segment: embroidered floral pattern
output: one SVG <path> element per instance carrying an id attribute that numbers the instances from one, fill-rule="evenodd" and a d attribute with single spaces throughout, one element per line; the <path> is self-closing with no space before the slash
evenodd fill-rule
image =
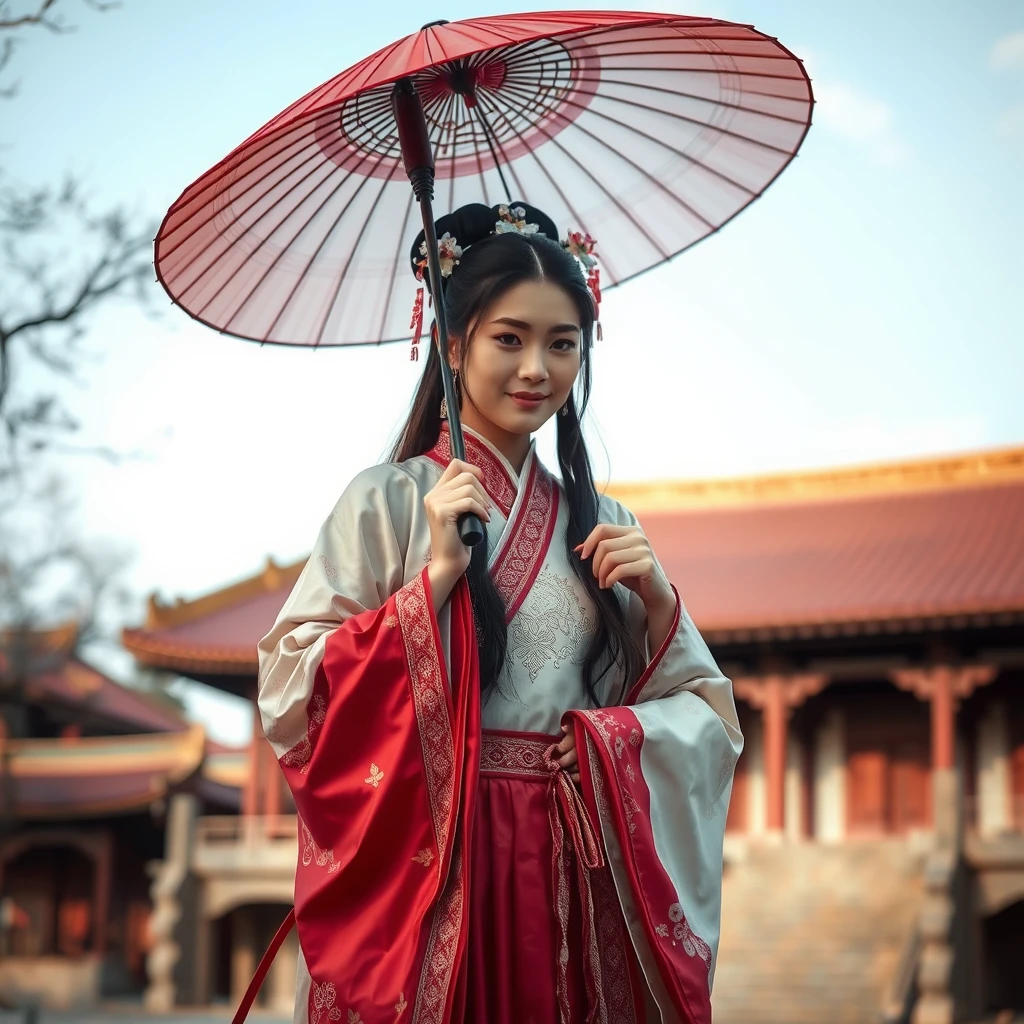
<path id="1" fill-rule="evenodd" d="M 438 652 L 435 642 L 422 576 L 418 577 L 395 595 L 396 608 L 401 624 L 414 698 L 414 702 L 424 759 L 427 787 L 436 837 L 436 849 L 443 852 L 447 847 L 449 818 L 454 796 L 454 755 L 447 699 Z"/>
<path id="2" fill-rule="evenodd" d="M 307 826 L 300 817 L 299 821 L 303 845 L 302 856 L 302 863 L 304 867 L 309 867 L 313 862 L 319 867 L 326 867 L 328 873 L 333 873 L 341 867 L 340 862 L 335 862 L 333 851 L 329 850 L 322 850 L 315 842 Z"/>
<path id="3" fill-rule="evenodd" d="M 547 779 L 551 774 L 543 756 L 552 744 L 548 737 L 533 737 L 493 730 L 486 730 L 482 732 L 481 753 L 481 772 L 487 772 Z"/>
<path id="4" fill-rule="evenodd" d="M 463 877 L 463 850 L 459 846 L 455 851 L 448 881 L 437 903 L 427 945 L 413 1017 L 417 1024 L 443 1024 L 446 996 L 453 968 L 462 919 L 465 896 Z"/>
<path id="5" fill-rule="evenodd" d="M 407 1009 L 408 1005 L 407 1001 L 405 1000 L 404 993 L 399 993 L 398 1002 L 396 1002 L 395 1007 L 396 1014 L 399 1016 Z"/>
<path id="6" fill-rule="evenodd" d="M 428 848 L 424 848 L 411 858 L 414 862 L 427 868 L 434 860 L 434 852 Z"/>
<path id="7" fill-rule="evenodd" d="M 330 560 L 324 553 L 319 556 L 319 561 L 323 568 L 325 576 L 330 581 L 335 581 L 338 577 L 338 572 L 336 568 Z"/>
<path id="8" fill-rule="evenodd" d="M 380 783 L 384 779 L 384 774 L 375 763 L 371 763 L 369 776 L 363 781 L 370 785 L 375 789 L 378 788 Z"/>
<path id="9" fill-rule="evenodd" d="M 336 996 L 336 990 L 334 984 L 329 982 L 321 984 L 313 981 L 310 996 L 311 1001 L 310 1024 L 320 1024 L 327 1021 L 336 1021 L 341 1019 L 341 1009 L 335 1006 Z"/>
<path id="10" fill-rule="evenodd" d="M 384 625 L 390 629 L 396 628 L 399 624 L 399 620 L 397 616 L 393 614 L 390 614 L 384 618 Z"/>
<path id="11" fill-rule="evenodd" d="M 586 642 L 594 629 L 594 623 L 587 613 L 571 581 L 543 570 L 509 625 L 509 654 L 528 671 L 531 682 L 535 682 L 541 670 L 551 662 L 556 670 L 568 664 L 579 663 L 582 659 Z"/>
<path id="12" fill-rule="evenodd" d="M 312 747 L 308 736 L 302 739 L 297 745 L 285 753 L 280 759 L 280 764 L 285 767 L 296 768 L 303 774 L 308 773 L 308 765 L 312 755 Z"/>
<path id="13" fill-rule="evenodd" d="M 550 542 L 557 516 L 559 491 L 550 475 L 535 458 L 532 464 L 528 481 L 526 505 L 521 510 L 503 546 L 495 558 L 490 572 L 505 604 L 507 623 L 511 623 L 529 591 L 534 585 L 541 561 Z"/>

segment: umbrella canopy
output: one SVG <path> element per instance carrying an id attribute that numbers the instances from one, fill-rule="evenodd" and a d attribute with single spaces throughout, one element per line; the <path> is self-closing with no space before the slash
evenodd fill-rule
<path id="1" fill-rule="evenodd" d="M 813 101 L 803 64 L 776 40 L 749 26 L 704 18 L 616 12 L 554 12 L 436 23 L 381 50 L 308 94 L 256 132 L 184 192 L 167 214 L 156 240 L 156 271 L 166 290 L 191 316 L 220 331 L 256 341 L 316 346 L 376 343 L 410 338 L 409 311 L 415 287 L 406 256 L 421 223 L 403 162 L 392 106 L 393 82 L 410 77 L 420 95 L 436 163 L 436 203 L 444 213 L 474 201 L 493 205 L 516 198 L 543 208 L 562 229 L 586 231 L 597 239 L 605 290 L 673 257 L 718 229 L 760 195 L 795 155 L 808 129 Z"/>

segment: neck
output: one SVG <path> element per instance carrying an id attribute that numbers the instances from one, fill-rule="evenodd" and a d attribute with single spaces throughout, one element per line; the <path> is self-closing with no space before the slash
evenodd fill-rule
<path id="1" fill-rule="evenodd" d="M 461 420 L 464 426 L 468 427 L 483 437 L 501 453 L 517 473 L 521 473 L 530 449 L 531 439 L 529 435 L 511 433 L 503 430 L 482 416 L 471 402 L 465 401 L 461 413 Z"/>

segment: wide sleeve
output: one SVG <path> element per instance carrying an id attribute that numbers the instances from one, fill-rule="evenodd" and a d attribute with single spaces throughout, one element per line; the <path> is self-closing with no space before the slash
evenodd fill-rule
<path id="1" fill-rule="evenodd" d="M 264 731 L 279 758 L 300 747 L 307 736 L 307 710 L 328 638 L 343 622 L 381 608 L 388 598 L 414 579 L 426 564 L 426 546 L 421 538 L 429 536 L 415 479 L 394 463 L 371 468 L 359 474 L 346 489 L 322 527 L 311 554 L 271 631 L 259 642 L 259 708 Z"/>
<path id="2" fill-rule="evenodd" d="M 468 844 L 479 759 L 479 675 L 468 585 L 461 579 L 445 606 L 446 629 L 435 612 L 425 565 L 428 536 L 418 484 L 399 467 L 379 467 L 355 480 L 323 527 L 314 550 L 278 620 L 260 646 L 260 712 L 297 807 L 299 855 L 295 881 L 295 917 L 300 949 L 296 1020 L 390 1020 L 408 1004 L 414 1019 L 447 1019 L 463 968 L 468 910 Z"/>

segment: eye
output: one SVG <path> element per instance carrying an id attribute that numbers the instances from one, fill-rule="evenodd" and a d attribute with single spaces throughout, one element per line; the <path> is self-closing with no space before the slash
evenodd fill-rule
<path id="1" fill-rule="evenodd" d="M 552 343 L 552 348 L 559 351 L 571 351 L 577 348 L 577 343 L 574 339 L 568 338 L 560 338 Z"/>
<path id="2" fill-rule="evenodd" d="M 501 346 L 510 347 L 520 344 L 520 340 L 516 334 L 502 334 L 495 337 Z"/>

